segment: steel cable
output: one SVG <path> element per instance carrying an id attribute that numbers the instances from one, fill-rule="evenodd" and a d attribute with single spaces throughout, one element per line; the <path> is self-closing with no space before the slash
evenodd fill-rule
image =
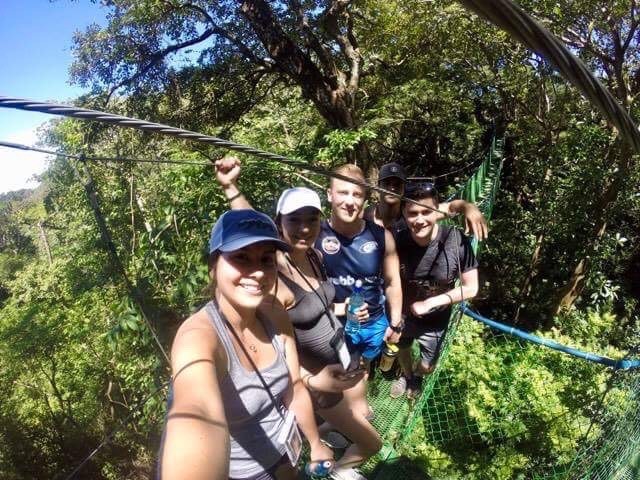
<path id="1" fill-rule="evenodd" d="M 607 120 L 617 128 L 621 135 L 632 147 L 636 152 L 640 153 L 640 133 L 630 115 L 618 102 L 605 86 L 598 80 L 582 61 L 572 54 L 560 39 L 510 0 L 459 0 L 461 4 L 503 29 L 517 40 L 552 63 L 560 72 L 564 78 L 580 90 L 583 94 L 602 114 Z"/>
<path id="2" fill-rule="evenodd" d="M 409 203 L 419 205 L 432 211 L 439 211 L 434 208 L 403 196 L 390 190 L 334 172 L 330 172 L 320 167 L 316 167 L 304 161 L 291 159 L 284 156 L 234 142 L 203 134 L 165 125 L 113 114 L 76 107 L 62 105 L 46 102 L 37 102 L 21 98 L 0 96 L 0 107 L 59 115 L 87 120 L 92 120 L 118 126 L 159 133 L 165 135 L 207 144 L 231 150 L 288 165 L 298 169 L 315 173 L 326 178 L 333 178 L 345 181 L 380 193 L 397 197 Z M 7 146 L 11 146 L 9 142 L 2 142 Z"/>

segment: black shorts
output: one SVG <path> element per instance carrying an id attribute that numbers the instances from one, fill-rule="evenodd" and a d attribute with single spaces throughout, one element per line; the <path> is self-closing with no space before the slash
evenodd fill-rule
<path id="1" fill-rule="evenodd" d="M 419 320 L 407 319 L 398 346 L 402 349 L 410 347 L 414 339 L 418 342 L 420 349 L 420 355 L 422 363 L 426 365 L 434 366 L 439 356 L 442 345 L 448 328 L 448 324 L 435 326 L 425 325 L 425 322 Z"/>

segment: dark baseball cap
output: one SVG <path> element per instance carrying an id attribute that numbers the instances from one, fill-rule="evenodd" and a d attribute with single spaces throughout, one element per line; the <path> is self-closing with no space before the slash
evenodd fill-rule
<path id="1" fill-rule="evenodd" d="M 382 166 L 379 172 L 378 181 L 380 182 L 385 179 L 395 177 L 400 179 L 405 182 L 407 177 L 404 167 L 398 163 L 392 162 L 393 163 L 388 163 Z"/>
<path id="2" fill-rule="evenodd" d="M 259 242 L 272 242 L 278 250 L 290 251 L 290 246 L 280 239 L 275 223 L 265 214 L 251 209 L 229 210 L 219 217 L 212 229 L 209 244 L 209 254 L 217 252 L 231 252 Z"/>

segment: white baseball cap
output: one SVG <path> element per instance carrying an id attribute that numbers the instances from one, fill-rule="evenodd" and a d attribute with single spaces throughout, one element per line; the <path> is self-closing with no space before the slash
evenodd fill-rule
<path id="1" fill-rule="evenodd" d="M 287 215 L 299 209 L 306 207 L 311 207 L 321 211 L 321 204 L 320 199 L 317 193 L 310 189 L 305 187 L 295 187 L 283 191 L 278 201 L 276 211 L 277 214 Z"/>

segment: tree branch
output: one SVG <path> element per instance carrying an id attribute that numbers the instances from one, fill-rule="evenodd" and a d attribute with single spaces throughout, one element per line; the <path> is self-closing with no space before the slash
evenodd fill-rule
<path id="1" fill-rule="evenodd" d="M 322 22 L 327 32 L 335 39 L 339 46 L 342 53 L 350 67 L 349 78 L 347 79 L 345 74 L 341 75 L 342 81 L 352 95 L 354 94 L 358 87 L 360 76 L 360 66 L 361 56 L 358 48 L 358 44 L 353 31 L 353 21 L 347 9 L 351 2 L 350 0 L 335 0 L 331 5 L 323 16 Z M 347 30 L 346 34 L 341 32 L 338 21 L 341 16 L 345 17 L 347 21 Z"/>
<path id="2" fill-rule="evenodd" d="M 631 22 L 629 31 L 623 43 L 622 48 L 623 54 L 625 54 L 636 32 L 638 25 L 638 20 L 636 16 L 636 8 L 637 10 L 636 0 L 631 0 L 630 10 L 631 18 Z"/>
<path id="3" fill-rule="evenodd" d="M 193 39 L 171 45 L 153 54 L 147 64 L 136 71 L 134 75 L 120 82 L 109 90 L 107 97 L 107 102 L 116 90 L 132 83 L 147 73 L 155 66 L 164 60 L 166 56 L 177 51 L 204 41 L 215 33 L 214 29 L 208 29 L 199 36 Z"/>
<path id="4" fill-rule="evenodd" d="M 321 42 L 310 27 L 308 19 L 299 0 L 288 0 L 291 9 L 295 14 L 297 19 L 298 27 L 306 38 L 309 46 L 317 56 L 325 71 L 332 79 L 336 79 L 338 75 L 338 69 L 329 51 Z"/>

